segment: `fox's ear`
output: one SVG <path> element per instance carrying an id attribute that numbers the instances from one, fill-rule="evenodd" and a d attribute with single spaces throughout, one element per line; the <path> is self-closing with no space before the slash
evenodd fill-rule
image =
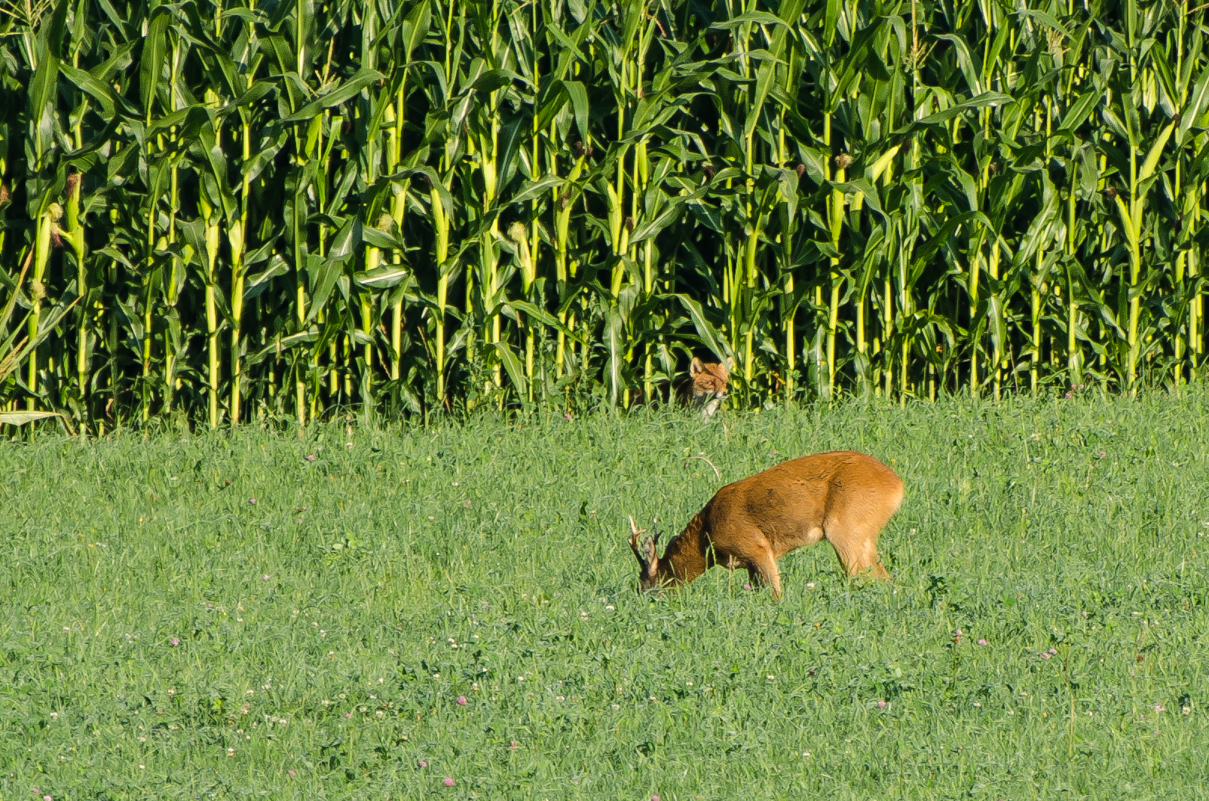
<path id="1" fill-rule="evenodd" d="M 690 376 L 695 377 L 704 371 L 704 366 L 700 358 L 694 357 L 689 367 Z"/>
<path id="2" fill-rule="evenodd" d="M 732 356 L 728 356 L 725 361 L 728 371 L 733 371 L 735 368 L 735 361 Z"/>

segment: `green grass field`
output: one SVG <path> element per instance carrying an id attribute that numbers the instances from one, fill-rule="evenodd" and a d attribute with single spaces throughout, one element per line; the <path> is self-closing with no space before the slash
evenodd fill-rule
<path id="1" fill-rule="evenodd" d="M 6 799 L 287 798 L 673 799 L 884 798 L 1196 798 L 1209 778 L 1209 651 L 1205 643 L 1209 512 L 1209 393 L 978 404 L 954 401 L 905 408 L 861 405 L 723 415 L 709 425 L 685 414 L 536 420 L 517 426 L 490 420 L 403 430 L 308 429 L 303 436 L 249 429 L 224 434 L 78 441 L 42 434 L 0 446 L 0 594 L 0 796 Z M 638 569 L 626 543 L 626 514 L 676 532 L 719 486 L 793 456 L 837 448 L 863 449 L 894 467 L 906 484 L 907 499 L 880 542 L 895 584 L 858 586 L 843 580 L 828 545 L 783 559 L 784 600 L 742 589 L 747 573 L 715 569 L 681 593 L 654 602 L 633 592 Z"/>

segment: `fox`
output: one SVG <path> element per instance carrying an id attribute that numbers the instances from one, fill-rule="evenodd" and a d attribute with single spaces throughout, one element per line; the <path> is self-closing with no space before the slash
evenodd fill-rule
<path id="1" fill-rule="evenodd" d="M 734 366 L 734 359 L 730 356 L 723 362 L 704 362 L 695 356 L 690 364 L 689 373 L 690 380 L 686 386 L 688 401 L 692 407 L 701 409 L 703 420 L 708 421 L 717 411 L 728 394 L 729 373 Z"/>
<path id="2" fill-rule="evenodd" d="M 658 555 L 658 525 L 653 524 L 654 534 L 639 542 L 646 530 L 638 530 L 631 515 L 629 543 L 640 566 L 638 591 L 675 588 L 688 584 L 714 565 L 748 570 L 752 584 L 770 588 L 774 599 L 782 598 L 782 586 L 777 562 L 788 552 L 826 540 L 833 548 L 847 577 L 868 576 L 879 580 L 892 581 L 878 555 L 877 541 L 883 528 L 899 509 L 905 495 L 902 481 L 890 468 L 872 456 L 852 451 L 838 451 L 798 457 L 723 487 L 668 545 L 662 557 Z"/>
<path id="3" fill-rule="evenodd" d="M 672 397 L 677 405 L 694 410 L 700 410 L 703 421 L 707 422 L 716 414 L 722 403 L 728 396 L 728 386 L 730 371 L 734 369 L 734 357 L 727 357 L 723 362 L 708 362 L 695 356 L 690 363 L 688 374 L 675 380 L 672 386 Z M 634 405 L 657 404 L 661 403 L 661 395 L 657 391 L 652 398 L 646 398 L 640 388 L 635 395 Z"/>

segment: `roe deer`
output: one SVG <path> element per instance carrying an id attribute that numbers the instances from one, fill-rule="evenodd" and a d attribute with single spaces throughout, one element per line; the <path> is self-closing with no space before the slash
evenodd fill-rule
<path id="1" fill-rule="evenodd" d="M 639 590 L 689 583 L 717 563 L 730 569 L 747 568 L 753 582 L 769 586 L 777 599 L 782 592 L 777 560 L 790 551 L 826 539 L 835 550 L 844 571 L 851 577 L 867 571 L 876 578 L 891 580 L 878 557 L 876 545 L 880 531 L 898 509 L 903 499 L 903 483 L 891 469 L 869 455 L 848 451 L 802 456 L 721 488 L 707 504 L 667 546 L 663 557 L 657 555 L 658 528 L 640 544 L 641 534 L 630 517 L 632 534 L 629 541 L 641 567 Z"/>

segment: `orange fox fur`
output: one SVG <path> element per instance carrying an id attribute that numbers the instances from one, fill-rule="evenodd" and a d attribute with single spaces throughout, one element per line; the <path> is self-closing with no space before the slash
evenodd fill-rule
<path id="1" fill-rule="evenodd" d="M 851 577 L 867 572 L 876 578 L 891 579 L 878 557 L 876 545 L 881 530 L 898 509 L 903 499 L 903 483 L 891 469 L 872 457 L 857 452 L 843 451 L 799 457 L 721 488 L 676 538 L 670 540 L 662 557 L 657 555 L 658 530 L 640 544 L 640 534 L 631 517 L 631 546 L 641 566 L 639 590 L 687 584 L 716 564 L 732 569 L 747 568 L 753 582 L 771 587 L 775 599 L 783 594 L 777 561 L 788 552 L 826 539 L 835 550 L 843 570 Z"/>
<path id="2" fill-rule="evenodd" d="M 734 366 L 733 358 L 728 358 L 722 363 L 703 362 L 700 358 L 693 357 L 689 370 L 690 382 L 687 387 L 689 401 L 693 407 L 702 409 L 702 417 L 707 420 L 716 412 L 728 393 L 729 370 Z"/>
<path id="3" fill-rule="evenodd" d="M 729 372 L 734 368 L 734 360 L 730 356 L 721 362 L 707 362 L 695 356 L 690 363 L 688 374 L 680 377 L 674 382 L 670 398 L 676 403 L 694 410 L 700 410 L 704 420 L 708 421 L 718 410 L 728 395 Z M 635 405 L 652 403 L 659 404 L 662 400 L 659 391 L 650 398 L 645 397 L 642 391 L 638 390 L 635 395 Z"/>

